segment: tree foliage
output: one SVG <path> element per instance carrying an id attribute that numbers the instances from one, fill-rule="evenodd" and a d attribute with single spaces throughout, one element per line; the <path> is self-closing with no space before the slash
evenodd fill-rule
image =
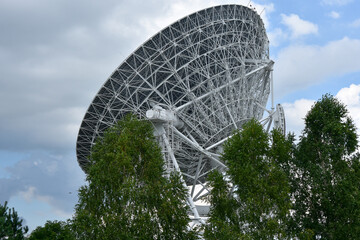
<path id="1" fill-rule="evenodd" d="M 97 142 L 93 148 L 90 158 L 92 164 L 88 170 L 87 177 L 88 185 L 81 187 L 79 191 L 79 202 L 76 207 L 76 214 L 73 220 L 73 227 L 78 239 L 196 239 L 196 233 L 188 228 L 189 219 L 186 204 L 187 192 L 181 183 L 180 178 L 176 173 L 168 178 L 164 176 L 164 161 L 160 148 L 154 139 L 152 126 L 149 122 L 138 120 L 133 116 L 129 115 L 115 126 L 107 131 L 102 139 Z"/>
<path id="2" fill-rule="evenodd" d="M 23 220 L 19 218 L 18 214 L 17 213 L 14 208 L 10 209 L 8 208 L 6 200 L 4 204 L 4 205 L 0 204 L 0 239 L 4 239 L 6 238 L 10 240 L 20 240 L 25 239 L 24 236 L 28 231 L 28 227 L 26 226 L 22 226 L 23 222 Z"/>
<path id="3" fill-rule="evenodd" d="M 28 239 L 29 240 L 75 240 L 75 236 L 67 222 L 59 221 L 47 221 L 43 227 L 40 226 L 35 229 L 31 234 Z"/>
<path id="4" fill-rule="evenodd" d="M 305 117 L 305 129 L 304 129 L 297 147 L 296 156 L 293 166 L 292 174 L 293 182 L 293 196 L 295 200 L 294 210 L 293 227 L 297 232 L 306 231 L 314 231 L 314 238 L 329 239 L 358 239 L 360 235 L 360 172 L 359 155 L 355 153 L 357 146 L 357 139 L 355 126 L 348 114 L 346 107 L 331 95 L 324 95 L 312 108 Z"/>
<path id="5" fill-rule="evenodd" d="M 237 132 L 232 138 L 225 143 L 222 159 L 227 165 L 228 169 L 225 176 L 221 175 L 219 172 L 215 172 L 210 175 L 209 182 L 212 189 L 210 193 L 209 200 L 212 206 L 208 223 L 205 227 L 204 236 L 207 239 L 280 239 L 284 238 L 286 234 L 287 218 L 291 206 L 289 196 L 290 188 L 287 177 L 282 167 L 288 160 L 291 156 L 292 139 L 285 139 L 283 135 L 276 130 L 269 136 L 264 130 L 258 121 L 252 120 L 244 125 L 242 130 Z"/>

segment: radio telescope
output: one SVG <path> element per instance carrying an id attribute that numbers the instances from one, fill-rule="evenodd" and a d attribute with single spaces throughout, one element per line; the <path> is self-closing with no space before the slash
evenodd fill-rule
<path id="1" fill-rule="evenodd" d="M 194 222 L 203 222 L 202 218 L 207 214 L 209 207 L 198 205 L 199 199 L 208 192 L 205 182 L 207 174 L 214 169 L 225 170 L 226 166 L 219 158 L 222 151 L 222 145 L 232 134 L 235 129 L 241 129 L 242 125 L 252 118 L 260 120 L 269 128 L 272 122 L 285 131 L 284 113 L 280 105 L 274 107 L 272 101 L 270 110 L 266 109 L 268 97 L 272 92 L 272 69 L 274 62 L 269 59 L 269 43 L 263 23 L 259 15 L 252 9 L 239 5 L 221 5 L 198 11 L 177 21 L 156 34 L 139 47 L 114 71 L 101 88 L 88 108 L 80 128 L 77 143 L 77 159 L 83 171 L 89 163 L 88 157 L 97 138 L 102 136 L 103 132 L 128 113 L 137 114 L 140 118 L 150 120 L 153 124 L 158 141 L 163 150 L 168 172 L 177 171 L 181 173 L 183 184 L 189 188 L 188 202 Z"/>

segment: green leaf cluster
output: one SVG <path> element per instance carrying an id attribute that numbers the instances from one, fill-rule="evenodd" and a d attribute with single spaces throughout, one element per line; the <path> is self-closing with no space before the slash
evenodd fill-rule
<path id="1" fill-rule="evenodd" d="M 253 120 L 243 126 L 243 130 L 238 132 L 225 144 L 223 160 L 229 168 L 225 175 L 215 172 L 211 175 L 209 180 L 211 191 L 208 199 L 212 206 L 210 217 L 204 233 L 206 239 L 355 239 L 359 239 L 360 233 L 360 156 L 357 151 L 358 147 L 356 128 L 344 104 L 331 95 L 327 94 L 317 101 L 305 117 L 305 127 L 297 144 L 294 140 L 294 136 L 290 135 L 284 137 L 279 131 L 274 131 L 269 135 L 265 133 L 260 124 Z"/>
<path id="2" fill-rule="evenodd" d="M 79 191 L 79 202 L 76 207 L 76 214 L 73 220 L 73 228 L 78 239 L 197 239 L 196 232 L 188 228 L 189 221 L 188 210 L 186 203 L 187 191 L 182 185 L 178 174 L 172 174 L 169 178 L 165 177 L 163 155 L 153 135 L 153 127 L 149 122 L 136 119 L 133 115 L 129 115 L 105 133 L 104 137 L 97 142 L 93 148 L 90 158 L 92 164 L 88 171 L 87 177 L 88 185 L 82 187 Z"/>
<path id="3" fill-rule="evenodd" d="M 75 236 L 70 227 L 69 223 L 62 221 L 47 221 L 43 227 L 41 226 L 38 227 L 34 230 L 32 232 L 28 239 L 29 240 L 75 240 Z"/>
<path id="4" fill-rule="evenodd" d="M 205 227 L 204 235 L 205 239 L 281 239 L 286 236 L 287 226 L 287 218 L 291 206 L 290 201 L 290 188 L 288 179 L 282 167 L 291 158 L 292 140 L 285 139 L 283 135 L 275 130 L 270 135 L 266 133 L 259 122 L 252 120 L 243 125 L 242 130 L 235 133 L 231 139 L 226 142 L 222 159 L 228 165 L 228 170 L 224 176 L 218 172 L 213 172 L 209 178 L 209 183 L 211 190 L 208 200 L 212 206 L 208 223 Z"/>
<path id="5" fill-rule="evenodd" d="M 18 240 L 22 240 L 26 238 L 24 236 L 28 231 L 28 227 L 26 226 L 22 226 L 23 224 L 23 220 L 19 218 L 18 214 L 17 213 L 14 208 L 10 209 L 8 208 L 6 200 L 4 204 L 4 205 L 0 204 L 0 239 Z"/>
<path id="6" fill-rule="evenodd" d="M 314 105 L 305 118 L 305 127 L 296 150 L 292 169 L 294 208 L 293 224 L 292 228 L 298 232 L 309 230 L 314 231 L 314 238 L 329 239 L 359 239 L 360 233 L 360 188 L 359 155 L 355 152 L 358 145 L 355 126 L 352 120 L 349 116 L 345 105 L 332 96 L 327 94 Z"/>

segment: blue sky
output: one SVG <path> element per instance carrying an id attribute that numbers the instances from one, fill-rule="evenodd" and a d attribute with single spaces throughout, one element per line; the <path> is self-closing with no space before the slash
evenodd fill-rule
<path id="1" fill-rule="evenodd" d="M 107 0 L 103 1 L 87 0 L 72 1 L 20 0 L 1 0 L 0 5 L 0 151 L 0 202 L 9 201 L 9 206 L 15 208 L 31 230 L 49 220 L 64 220 L 71 217 L 77 200 L 77 189 L 85 183 L 85 176 L 76 162 L 75 147 L 78 129 L 86 110 L 96 93 L 113 70 L 134 50 L 149 37 L 181 17 L 210 6 L 229 3 L 248 5 L 249 1 L 206 0 L 171 0 L 127 1 Z M 249 2 L 260 14 L 265 23 L 270 41 L 270 54 L 275 63 L 274 70 L 275 102 L 284 105 L 287 122 L 287 130 L 299 134 L 303 126 L 303 118 L 313 102 L 327 92 L 335 95 L 346 104 L 356 124 L 360 125 L 360 2 L 353 0 L 283 1 L 258 0 Z"/>

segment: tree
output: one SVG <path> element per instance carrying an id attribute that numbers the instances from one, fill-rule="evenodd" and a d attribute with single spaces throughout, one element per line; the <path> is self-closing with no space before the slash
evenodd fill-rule
<path id="1" fill-rule="evenodd" d="M 295 200 L 294 209 L 293 227 L 297 232 L 306 231 L 313 231 L 315 239 L 358 239 L 360 235 L 360 172 L 359 155 L 354 153 L 357 148 L 357 138 L 355 125 L 349 116 L 346 107 L 335 98 L 327 94 L 322 97 L 311 109 L 306 116 L 305 121 L 305 127 L 301 135 L 293 165 L 293 196 Z"/>
<path id="2" fill-rule="evenodd" d="M 133 115 L 129 115 L 108 130 L 104 135 L 94 146 L 90 157 L 91 165 L 87 171 L 87 177 L 88 185 L 81 187 L 79 191 L 79 202 L 76 207 L 76 212 L 73 221 L 73 227 L 78 239 L 196 239 L 196 232 L 188 228 L 189 221 L 188 210 L 186 203 L 187 191 L 181 183 L 179 175 L 173 173 L 169 178 L 165 177 L 163 156 L 160 148 L 154 139 L 152 124 L 146 121 L 137 120 Z"/>
<path id="3" fill-rule="evenodd" d="M 34 231 L 33 230 L 28 240 L 75 240 L 75 236 L 73 232 L 72 232 L 68 223 L 61 221 L 47 221 L 43 227 L 39 226 Z"/>
<path id="4" fill-rule="evenodd" d="M 23 222 L 23 220 L 19 218 L 18 214 L 17 213 L 14 208 L 10 209 L 8 208 L 6 200 L 4 204 L 5 205 L 0 204 L 0 239 L 19 240 L 25 239 L 24 236 L 28 231 L 28 227 L 26 226 L 22 226 Z"/>
<path id="5" fill-rule="evenodd" d="M 212 206 L 208 223 L 205 227 L 204 235 L 205 239 L 282 239 L 286 237 L 287 217 L 291 206 L 289 196 L 290 189 L 287 177 L 281 166 L 284 162 L 286 163 L 291 156 L 292 139 L 285 139 L 283 135 L 276 130 L 272 132 L 271 137 L 266 133 L 259 122 L 252 120 L 243 126 L 242 130 L 235 133 L 225 144 L 222 159 L 228 167 L 225 177 L 218 172 L 214 172 L 210 175 L 209 180 L 211 191 L 208 200 Z M 272 144 L 268 145 L 271 139 Z"/>

